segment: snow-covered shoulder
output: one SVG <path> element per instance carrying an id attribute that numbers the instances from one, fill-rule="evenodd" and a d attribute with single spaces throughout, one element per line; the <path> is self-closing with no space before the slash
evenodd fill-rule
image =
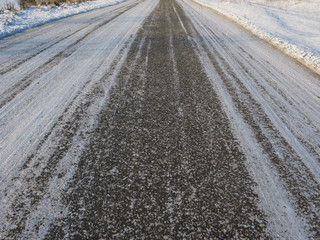
<path id="1" fill-rule="evenodd" d="M 71 16 L 77 14 L 87 12 L 96 9 L 116 4 L 125 1 L 123 0 L 95 0 L 97 1 L 83 2 L 78 4 L 76 3 L 65 3 L 58 6 L 44 5 L 46 6 L 36 6 L 27 8 L 24 10 L 17 11 L 5 10 L 0 12 L 0 39 L 14 34 L 36 26 L 38 26 L 52 21 Z"/>
<path id="2" fill-rule="evenodd" d="M 220 14 L 232 19 L 259 37 L 267 41 L 289 55 L 320 74 L 320 0 L 313 0 L 306 2 L 298 2 L 291 4 L 287 1 L 275 1 L 268 4 L 257 4 L 264 1 L 228 1 L 206 0 L 194 0 L 197 2 L 213 9 Z"/>

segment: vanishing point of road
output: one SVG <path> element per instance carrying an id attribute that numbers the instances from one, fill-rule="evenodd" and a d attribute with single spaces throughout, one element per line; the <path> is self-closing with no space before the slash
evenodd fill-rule
<path id="1" fill-rule="evenodd" d="M 0 239 L 264 239 L 320 239 L 320 76 L 230 21 L 191 0 L 128 0 L 119 4 L 53 22 L 0 40 Z"/>

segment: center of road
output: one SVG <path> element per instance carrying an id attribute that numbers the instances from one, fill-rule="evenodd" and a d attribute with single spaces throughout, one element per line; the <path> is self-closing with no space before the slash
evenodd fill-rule
<path id="1" fill-rule="evenodd" d="M 244 165 L 245 157 L 238 151 L 238 146 L 229 128 L 228 120 L 222 110 L 218 99 L 188 38 L 180 18 L 186 21 L 183 11 L 175 2 L 161 1 L 154 11 L 149 17 L 139 33 L 118 76 L 116 85 L 112 88 L 108 102 L 99 114 L 97 126 L 90 135 L 90 142 L 81 158 L 77 172 L 69 187 L 75 190 L 63 200 L 69 207 L 67 216 L 51 228 L 50 235 L 55 238 L 57 233 L 68 233 L 73 237 L 89 237 L 128 238 L 132 237 L 156 239 L 160 237 L 185 237 L 197 239 L 207 236 L 225 238 L 266 236 L 264 232 L 265 223 L 264 216 L 258 209 L 255 202 L 257 198 L 250 187 L 253 183 Z"/>
<path id="2" fill-rule="evenodd" d="M 318 96 L 320 87 L 319 76 L 237 26 L 206 8 L 190 0 L 128 0 L 117 5 L 57 21 L 1 41 L 0 53 L 9 56 L 7 61 L 0 61 L 0 190 L 0 238 L 65 239 L 262 239 L 282 238 L 287 239 L 305 239 L 320 236 L 320 148 L 319 143 L 320 121 Z"/>

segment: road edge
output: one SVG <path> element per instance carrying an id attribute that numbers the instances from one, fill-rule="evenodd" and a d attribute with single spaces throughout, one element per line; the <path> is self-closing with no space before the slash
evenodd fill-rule
<path id="1" fill-rule="evenodd" d="M 249 25 L 244 22 L 237 16 L 227 12 L 225 12 L 205 3 L 201 2 L 201 0 L 191 0 L 194 2 L 202 6 L 209 8 L 217 14 L 228 19 L 251 33 L 271 45 L 278 49 L 282 52 L 294 59 L 308 68 L 314 72 L 320 75 L 320 57 L 314 56 L 308 52 L 304 53 L 313 57 L 314 61 L 309 60 L 304 58 L 300 55 L 295 52 L 291 51 L 290 48 L 299 50 L 297 52 L 304 52 L 299 46 L 295 45 L 284 40 L 271 35 L 263 30 L 252 23 Z"/>

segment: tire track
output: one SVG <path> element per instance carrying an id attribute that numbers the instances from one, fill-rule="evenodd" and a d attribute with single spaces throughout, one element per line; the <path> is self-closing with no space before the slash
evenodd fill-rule
<path id="1" fill-rule="evenodd" d="M 89 26 L 85 26 L 85 27 L 79 29 L 74 32 L 73 32 L 62 38 L 57 41 L 56 41 L 48 46 L 47 46 L 43 48 L 39 51 L 31 55 L 26 58 L 21 60 L 14 64 L 8 67 L 7 65 L 3 70 L 0 71 L 0 75 L 3 75 L 15 69 L 20 65 L 25 62 L 26 62 L 31 59 L 37 56 L 45 51 L 50 48 L 66 39 L 75 34 L 79 32 Z M 42 47 L 43 46 L 38 46 L 37 50 L 38 49 Z"/>
<path id="2" fill-rule="evenodd" d="M 317 206 L 319 205 L 319 196 L 318 194 L 320 191 L 318 182 L 310 174 L 309 168 L 304 165 L 300 158 L 293 149 L 273 126 L 267 115 L 261 114 L 264 112 L 260 106 L 251 98 L 251 95 L 235 76 L 234 74 L 231 79 L 237 79 L 237 86 L 232 86 L 234 83 L 227 82 L 228 76 L 223 77 L 227 89 L 232 97 L 236 107 L 246 122 L 252 129 L 258 142 L 273 164 L 277 168 L 286 189 L 292 194 L 291 198 L 294 197 L 295 204 L 298 208 L 297 214 L 307 217 L 310 221 L 311 231 L 317 231 L 317 227 L 319 223 L 319 210 Z M 219 69 L 219 74 L 222 75 L 223 70 Z M 211 55 L 210 59 L 213 59 Z"/>
<path id="3" fill-rule="evenodd" d="M 121 46 L 125 45 L 121 51 L 114 52 L 112 57 L 106 55 L 100 66 L 96 66 L 97 70 L 94 74 L 77 93 L 77 94 L 55 123 L 50 131 L 11 181 L 9 181 L 5 190 L 0 194 L 4 196 L 1 200 L 1 205 L 5 207 L 6 211 L 1 211 L 2 220 L 0 224 L 0 231 L 7 238 L 44 238 L 50 224 L 65 213 L 65 206 L 61 205 L 60 201 L 61 195 L 65 194 L 68 179 L 72 177 L 77 165 L 77 161 L 88 141 L 88 135 L 95 124 L 96 116 L 104 102 L 108 99 L 109 90 L 117 76 L 118 72 L 124 61 L 132 44 L 137 26 L 141 25 L 142 18 L 133 24 L 127 24 L 123 31 L 128 35 L 131 31 L 133 35 L 126 37 L 123 34 L 123 39 L 116 43 Z M 151 1 L 147 7 L 145 2 L 136 7 L 136 9 L 143 7 L 144 11 L 149 11 L 153 4 Z M 114 61 L 111 65 L 110 59 Z"/>
<path id="4" fill-rule="evenodd" d="M 64 159 L 73 157 L 70 167 L 74 167 L 76 163 L 76 156 L 81 153 L 88 140 L 87 135 L 94 126 L 96 109 L 105 99 L 108 92 L 108 88 L 104 89 L 100 86 L 109 86 L 113 83 L 108 79 L 113 78 L 112 75 L 117 74 L 117 65 L 124 61 L 120 59 L 116 59 L 111 67 L 115 72 L 108 72 L 98 81 L 94 84 L 88 82 L 77 95 L 60 117 L 51 130 L 44 138 L 38 146 L 36 150 L 27 160 L 19 171 L 17 176 L 12 179 L 12 183 L 4 190 L 4 195 L 8 196 L 11 188 L 18 189 L 17 193 L 11 194 L 10 199 L 13 204 L 8 207 L 9 211 L 19 211 L 19 214 L 12 215 L 7 213 L 7 224 L 11 223 L 13 226 L 6 237 L 24 236 L 23 232 L 27 232 L 34 229 L 28 229 L 26 225 L 29 225 L 28 221 L 34 219 L 33 214 L 39 207 L 41 201 L 47 201 L 50 195 L 49 190 L 53 181 L 57 178 L 60 180 L 59 187 L 64 188 L 63 186 L 69 177 L 64 165 L 69 163 Z M 48 218 L 46 217 L 33 223 L 42 226 L 44 225 L 45 220 L 51 221 L 61 215 L 58 211 Z M 120 56 L 126 56 L 126 52 L 130 45 L 130 41 L 125 48 L 120 51 Z M 19 187 L 16 184 L 23 181 L 23 185 Z M 60 191 L 56 187 L 54 191 Z M 60 194 L 64 194 L 63 190 Z"/>
<path id="5" fill-rule="evenodd" d="M 238 146 L 231 134 L 227 120 L 194 51 L 175 14 L 170 1 L 162 1 L 152 15 L 153 21 L 147 21 L 137 38 L 119 75 L 117 83 L 111 91 L 109 100 L 99 115 L 96 127 L 91 133 L 90 142 L 81 157 L 78 169 L 70 183 L 70 194 L 65 195 L 64 204 L 68 206 L 68 214 L 51 228 L 48 238 L 58 237 L 85 238 L 148 238 L 157 239 L 161 237 L 176 238 L 196 238 L 213 237 L 217 238 L 244 237 L 269 237 L 264 231 L 265 223 L 264 216 L 256 207 L 256 197 L 251 188 L 252 181 L 248 176 L 244 163 L 244 155 L 238 151 Z M 140 51 L 141 55 L 135 63 Z"/>
<path id="6" fill-rule="evenodd" d="M 204 50 L 208 53 L 212 63 L 224 80 L 227 89 L 232 97 L 236 107 L 248 125 L 252 128 L 256 138 L 272 163 L 277 169 L 287 191 L 291 193 L 291 199 L 294 200 L 294 204 L 297 208 L 297 214 L 304 218 L 307 218 L 309 223 L 309 231 L 315 233 L 315 237 L 319 236 L 318 230 L 320 209 L 319 208 L 320 189 L 318 180 L 313 177 L 317 175 L 310 175 L 310 170 L 314 170 L 304 164 L 304 161 L 296 154 L 294 149 L 281 135 L 274 127 L 274 124 L 269 120 L 269 116 L 267 116 L 261 106 L 258 105 L 256 100 L 251 97 L 252 95 L 238 77 L 238 75 L 224 59 L 219 52 L 214 50 L 214 56 L 210 54 L 213 48 L 211 45 Z M 219 64 L 216 59 L 219 59 Z"/>
<path id="7" fill-rule="evenodd" d="M 45 42 L 40 45 L 33 46 L 31 49 L 27 48 L 28 49 L 21 49 L 17 55 L 13 55 L 14 58 L 23 58 L 10 66 L 1 64 L 2 69 L 0 71 L 0 75 L 3 75 L 15 69 L 20 65 L 25 62 L 37 56 L 43 52 L 64 40 L 80 31 L 93 25 L 98 21 L 101 21 L 102 18 L 105 18 L 105 13 L 104 12 L 99 15 L 94 15 L 89 21 L 82 24 L 79 23 L 78 29 L 69 28 L 67 33 L 65 29 L 59 30 L 63 32 L 58 32 L 54 39 L 50 39 L 49 42 Z M 13 47 L 17 48 L 16 39 L 13 41 L 3 41 L 0 51 L 4 49 L 7 50 Z M 46 31 L 49 32 L 57 29 L 56 25 L 59 25 L 62 20 L 59 20 L 55 23 L 51 23 L 47 24 Z M 120 11 L 127 6 L 121 6 L 121 3 L 120 6 L 114 5 L 115 6 L 110 6 L 103 8 L 108 10 L 114 7 L 112 15 L 118 11 Z M 40 35 L 44 32 L 41 26 L 36 34 L 30 34 L 30 38 L 24 39 L 25 41 L 32 42 L 35 35 Z M 97 10 L 88 12 L 83 14 L 91 15 L 95 12 L 97 13 L 102 12 L 102 8 Z M 79 19 L 78 15 L 69 17 L 67 18 L 71 19 Z M 16 36 L 17 38 L 22 37 L 20 36 Z M 32 53 L 35 49 L 36 52 Z M 69 34 L 69 31 L 73 32 Z M 27 33 L 23 35 L 28 35 Z M 8 56 L 11 58 L 13 56 Z M 8 42 L 8 45 L 5 44 Z"/>
<path id="8" fill-rule="evenodd" d="M 223 82 L 223 86 L 213 84 L 220 91 L 225 88 L 232 101 L 236 110 L 241 116 L 241 117 L 250 128 L 253 135 L 268 160 L 272 163 L 272 167 L 277 169 L 277 172 L 272 173 L 280 176 L 280 181 L 288 192 L 290 193 L 289 197 L 295 208 L 296 213 L 303 219 L 307 219 L 308 225 L 306 228 L 312 236 L 317 238 L 319 233 L 317 227 L 319 224 L 319 193 L 320 191 L 318 182 L 316 178 L 317 174 L 312 175 L 310 170 L 314 170 L 305 165 L 303 160 L 297 155 L 292 147 L 275 127 L 269 116 L 265 113 L 265 109 L 259 104 L 259 100 L 255 99 L 254 95 L 249 86 L 244 83 L 242 79 L 253 77 L 249 75 L 255 71 L 253 70 L 249 71 L 239 59 L 238 63 L 243 69 L 236 71 L 235 67 L 230 65 L 236 61 L 229 56 L 233 56 L 236 59 L 233 52 L 237 51 L 234 46 L 227 46 L 223 43 L 227 41 L 211 31 L 209 26 L 205 27 L 201 31 L 194 34 L 193 38 L 200 49 L 200 54 L 207 55 L 208 59 Z M 292 237 L 296 237 L 298 233 L 291 233 Z M 251 80 L 257 82 L 257 77 Z M 208 73 L 213 74 L 212 69 Z M 247 73 L 243 75 L 240 71 Z M 203 35 L 204 31 L 208 34 Z M 283 213 L 287 210 L 281 210 Z M 200 36 L 208 36 L 206 37 L 198 37 Z"/>
<path id="9" fill-rule="evenodd" d="M 62 61 L 70 56 L 75 52 L 81 48 L 82 44 L 86 39 L 89 36 L 96 31 L 97 31 L 102 27 L 115 19 L 125 12 L 134 7 L 139 3 L 135 3 L 123 9 L 119 9 L 120 12 L 115 11 L 113 16 L 111 18 L 104 21 L 100 23 L 75 41 L 72 42 L 65 47 L 65 48 L 43 64 L 35 69 L 21 80 L 6 91 L 2 94 L 0 102 L 0 108 L 8 103 L 31 84 L 39 79 L 43 75 L 51 71 L 56 66 L 62 62 Z M 87 27 L 78 30 L 74 33 L 67 36 L 56 43 L 45 49 L 42 52 L 46 50 L 60 42 L 74 35 Z M 35 56 L 41 53 L 40 52 L 37 54 Z M 26 59 L 28 60 L 32 58 Z"/>
<path id="10" fill-rule="evenodd" d="M 304 146 L 308 148 L 312 158 L 316 158 L 319 162 L 320 158 L 320 154 L 319 144 L 313 138 L 317 136 L 320 130 L 317 127 L 319 119 L 315 117 L 317 113 L 316 102 L 307 104 L 303 104 L 300 99 L 295 99 L 284 92 L 286 89 L 281 86 L 283 79 L 286 80 L 288 77 L 280 71 L 269 71 L 266 66 L 269 66 L 268 62 L 261 63 L 257 57 L 254 57 L 248 53 L 233 40 L 223 34 L 225 40 L 224 41 L 228 43 L 228 47 L 214 34 L 213 30 L 209 30 L 211 38 L 215 39 L 215 46 L 220 46 L 220 52 L 223 53 L 228 61 L 233 61 L 234 64 L 230 65 L 228 69 L 232 68 L 232 71 L 242 75 L 242 79 L 247 78 L 252 81 L 251 86 L 260 90 L 267 99 L 268 103 L 272 103 L 273 110 L 278 114 L 280 119 L 288 126 L 298 140 L 303 143 Z M 304 130 L 314 134 L 307 139 L 303 130 L 299 131 L 299 127 L 296 126 L 297 124 L 287 117 L 290 116 L 301 116 L 299 120 L 300 126 L 303 126 Z M 309 95 L 314 97 L 316 90 L 304 88 L 302 83 L 298 85 Z M 290 81 L 295 83 L 297 81 L 291 75 L 289 81 L 285 82 L 290 85 Z M 245 53 L 246 57 L 238 53 L 238 49 L 240 49 L 242 53 Z M 285 112 L 288 116 L 283 116 Z M 235 67 L 238 63 L 239 68 Z"/>
<path id="11" fill-rule="evenodd" d="M 137 60 L 141 55 L 142 47 L 145 43 L 145 39 L 137 37 L 133 43 L 125 63 L 125 72 L 123 80 L 120 84 L 119 88 L 119 94 L 123 96 L 128 93 L 128 89 L 131 84 L 130 77 L 137 67 L 138 63 Z M 63 238 L 67 235 L 70 235 L 71 238 L 82 237 L 90 238 L 90 233 L 85 233 L 81 235 L 75 235 L 72 233 L 72 229 L 77 226 L 71 222 L 63 222 L 62 219 L 59 219 L 59 224 L 52 222 L 51 229 L 46 238 Z M 91 139 L 95 137 L 95 130 L 90 131 L 89 143 L 81 156 L 77 167 L 78 171 L 82 170 L 86 172 L 81 178 L 83 178 L 77 184 L 77 186 L 82 186 L 87 184 L 92 181 L 92 177 L 87 175 L 91 168 L 95 166 L 98 163 L 94 161 L 84 161 L 85 158 L 83 156 L 87 154 L 87 149 L 92 143 L 93 140 Z M 119 110 L 124 105 L 124 101 L 120 101 L 113 105 L 114 106 L 109 120 L 111 124 L 116 114 Z M 68 194 L 77 194 L 77 187 L 73 188 L 73 182 L 69 182 L 69 189 Z M 69 213 L 70 209 L 70 203 L 65 205 L 67 206 L 65 211 L 64 218 L 71 217 Z M 111 90 L 109 99 L 111 100 L 114 93 Z M 106 139 L 101 139 L 102 143 L 106 141 Z M 104 113 L 100 112 L 98 118 Z M 108 131 L 104 134 L 108 135 Z M 117 87 L 119 84 L 119 82 L 117 82 Z M 100 189 L 102 188 L 96 186 Z M 100 150 L 103 151 L 103 149 Z"/>
<path id="12" fill-rule="evenodd" d="M 79 85 L 70 95 L 70 100 L 60 108 L 48 129 L 39 133 L 44 135 L 29 156 L 24 157 L 20 165 L 1 183 L 5 187 L 0 193 L 0 238 L 58 239 L 71 238 L 87 239 L 104 238 L 149 238 L 153 239 L 172 238 L 202 239 L 207 238 L 230 239 L 234 238 L 257 239 L 288 238 L 297 239 L 318 238 L 320 221 L 320 190 L 316 164 L 314 169 L 284 134 L 282 127 L 287 125 L 285 115 L 280 115 L 291 104 L 295 105 L 298 114 L 302 115 L 313 108 L 304 111 L 298 101 L 294 102 L 281 88 L 273 90 L 272 78 L 282 79 L 286 74 L 275 69 L 268 70 L 263 58 L 258 57 L 258 65 L 253 65 L 257 53 L 251 53 L 252 49 L 239 48 L 236 40 L 230 39 L 228 32 L 219 34 L 206 18 L 206 14 L 196 12 L 191 3 L 162 0 L 153 12 L 144 20 L 155 6 L 156 1 L 144 1 L 127 10 L 125 17 L 120 19 L 126 27 L 116 32 L 119 36 L 113 39 L 112 43 L 99 46 L 103 48 L 119 47 L 113 52 L 97 51 L 96 59 L 87 63 L 95 70 L 82 72 L 89 75 L 81 81 L 72 80 Z M 55 66 L 84 46 L 88 47 L 87 51 L 94 50 L 88 46 L 96 41 L 85 44 L 88 37 L 98 31 L 93 31 L 55 55 L 51 62 L 44 63 L 44 69 Z M 98 33 L 93 37 L 100 41 L 108 41 L 107 34 Z M 303 119 L 316 128 L 315 118 Z M 280 125 L 275 119 L 283 120 Z"/>
<path id="13" fill-rule="evenodd" d="M 34 99 L 36 96 L 31 96 L 31 98 L 33 99 L 29 99 L 27 101 L 23 101 L 22 105 L 20 102 L 19 102 L 12 106 L 7 107 L 5 110 L 5 108 L 1 109 L 3 110 L 1 118 L 5 120 L 6 116 L 7 115 L 13 112 L 17 115 L 20 112 L 15 112 L 15 108 L 18 108 L 24 105 L 27 109 L 29 103 L 33 101 L 31 100 Z M 87 79 L 85 83 L 81 84 L 80 88 L 79 90 L 83 89 L 83 88 L 90 80 L 90 76 L 87 76 Z M 97 63 L 95 67 L 97 70 L 103 63 L 103 61 Z M 118 44 L 118 43 L 114 41 L 117 41 L 116 37 L 115 39 L 108 43 L 109 45 L 112 44 Z M 2 176 L 1 180 L 2 182 L 5 177 L 6 176 Z M 122 40 L 118 41 L 120 42 L 120 43 L 124 41 Z M 114 51 L 112 51 L 111 54 L 112 55 Z M 93 74 L 95 73 L 91 73 L 91 77 Z M 76 96 L 77 94 L 73 95 Z M 55 123 L 51 124 L 54 125 L 54 124 Z"/>

